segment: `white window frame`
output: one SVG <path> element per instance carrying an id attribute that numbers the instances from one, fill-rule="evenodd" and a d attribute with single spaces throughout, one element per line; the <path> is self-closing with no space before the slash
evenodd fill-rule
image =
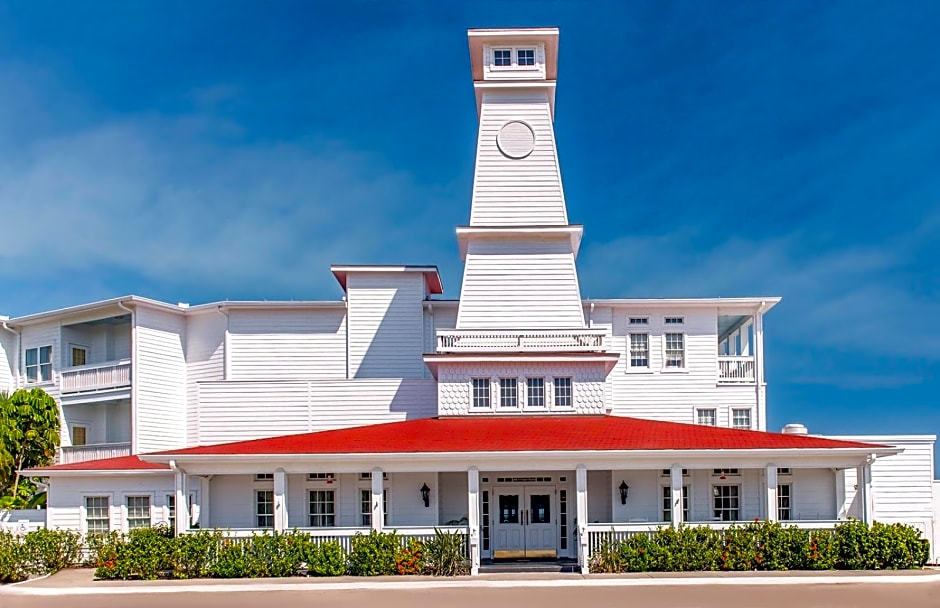
<path id="1" fill-rule="evenodd" d="M 666 522 L 671 522 L 671 510 L 672 498 L 671 493 L 672 489 L 671 485 L 661 484 L 660 497 L 661 497 L 660 512 L 660 516 L 664 518 L 659 521 Z M 691 498 L 693 493 L 691 483 L 686 483 L 684 479 L 681 492 L 682 496 L 683 522 L 691 522 Z M 665 509 L 668 503 L 669 509 Z"/>
<path id="2" fill-rule="evenodd" d="M 627 325 L 630 327 L 637 327 L 648 328 L 650 325 L 650 316 L 628 316 L 627 321 Z"/>
<path id="3" fill-rule="evenodd" d="M 564 410 L 570 410 L 575 407 L 574 392 L 574 381 L 572 376 L 560 376 L 552 378 L 551 385 L 552 407 L 553 409 Z M 563 383 L 567 383 L 568 389 L 568 394 L 567 396 L 570 401 L 569 405 L 559 404 L 559 382 Z"/>
<path id="4" fill-rule="evenodd" d="M 114 527 L 112 508 L 114 503 L 114 493 L 92 493 L 88 494 L 83 494 L 80 506 L 80 528 L 83 534 L 87 535 L 91 533 L 88 528 L 88 498 L 98 499 L 103 497 L 107 502 L 106 508 L 107 518 L 107 529 L 103 532 L 106 534 L 112 531 Z M 99 521 L 103 521 L 103 518 L 95 518 Z"/>
<path id="5" fill-rule="evenodd" d="M 273 483 L 274 475 L 273 473 L 256 473 L 253 478 L 255 482 L 262 483 L 269 482 Z"/>
<path id="6" fill-rule="evenodd" d="M 275 520 L 274 511 L 275 498 L 273 487 L 269 488 L 265 487 L 252 487 L 253 520 L 254 527 L 260 529 L 273 529 Z M 259 501 L 261 493 L 270 494 L 270 501 Z M 270 505 L 270 513 L 262 513 L 260 508 L 262 504 L 266 505 Z M 261 525 L 261 517 L 270 518 L 270 525 Z"/>
<path id="7" fill-rule="evenodd" d="M 371 481 L 372 477 L 372 472 L 359 472 L 359 481 Z M 383 481 L 388 481 L 389 477 L 388 473 L 383 471 Z"/>
<path id="8" fill-rule="evenodd" d="M 493 408 L 493 383 L 491 378 L 477 377 L 470 378 L 470 411 L 491 411 Z M 480 389 L 486 388 L 486 406 L 476 406 L 477 394 L 477 387 L 474 383 L 480 383 Z"/>
<path id="9" fill-rule="evenodd" d="M 793 521 L 793 485 L 792 481 L 787 481 L 787 483 L 777 484 L 777 521 Z M 785 496 L 781 489 L 786 488 Z M 785 499 L 787 503 L 786 507 L 783 504 Z"/>
<path id="10" fill-rule="evenodd" d="M 726 469 L 722 468 L 720 469 L 716 468 L 712 470 L 711 476 L 714 477 L 719 478 L 723 476 L 727 478 L 729 476 L 733 477 L 737 477 L 741 476 L 741 468 L 728 468 Z"/>
<path id="11" fill-rule="evenodd" d="M 131 493 L 123 496 L 122 507 L 122 518 L 123 522 L 122 526 L 125 533 L 128 533 L 134 529 L 153 527 L 154 523 L 154 497 L 153 493 Z M 147 525 L 141 526 L 131 527 L 131 507 L 128 502 L 132 499 L 142 499 L 146 498 L 148 503 L 147 508 L 148 512 L 147 519 Z M 132 518 L 135 519 L 144 519 L 142 518 Z"/>
<path id="12" fill-rule="evenodd" d="M 524 382 L 525 390 L 525 404 L 526 408 L 539 411 L 547 409 L 548 403 L 546 388 L 547 383 L 543 377 L 534 377 L 526 377 Z M 532 404 L 533 397 L 537 396 L 540 392 L 540 403 Z M 540 386 L 535 389 L 530 385 L 530 382 L 540 383 Z"/>
<path id="13" fill-rule="evenodd" d="M 336 486 L 329 486 L 325 484 L 319 484 L 319 485 L 306 488 L 307 508 L 307 523 L 309 527 L 316 528 L 325 528 L 336 527 L 339 514 L 337 510 L 337 498 L 338 492 Z M 318 500 L 316 504 L 331 506 L 331 512 L 314 513 L 314 493 L 327 493 L 331 494 L 331 498 L 330 502 Z M 332 523 L 323 523 L 327 518 L 332 518 Z M 314 524 L 315 518 L 319 518 L 320 524 Z"/>
<path id="14" fill-rule="evenodd" d="M 91 364 L 90 363 L 91 348 L 85 345 L 73 343 L 68 343 L 68 367 L 80 367 Z M 73 362 L 74 358 L 73 355 L 75 350 L 79 350 L 85 352 L 85 364 L 79 365 L 75 365 Z"/>
<path id="15" fill-rule="evenodd" d="M 729 419 L 731 428 L 742 430 L 753 430 L 754 426 L 753 408 L 747 407 L 740 408 L 738 407 L 731 407 L 729 414 Z M 747 412 L 748 426 L 740 426 L 736 425 L 735 417 L 738 412 Z"/>
<path id="16" fill-rule="evenodd" d="M 651 340 L 649 332 L 628 332 L 627 337 L 626 368 L 628 372 L 641 373 L 648 373 L 652 371 L 652 351 L 650 347 Z M 645 366 L 639 365 L 634 365 L 633 358 L 633 336 L 644 336 L 646 340 L 646 359 L 647 363 Z"/>
<path id="17" fill-rule="evenodd" d="M 713 521 L 725 521 L 732 522 L 741 521 L 741 517 L 743 494 L 741 484 L 732 483 L 730 484 L 712 484 L 712 492 L 711 497 L 712 501 L 711 510 Z M 716 495 L 715 491 L 722 492 L 721 488 L 735 489 L 733 497 L 729 491 L 728 496 Z M 722 505 L 719 507 L 717 501 L 720 499 L 728 499 L 728 506 Z M 726 519 L 717 513 L 729 512 L 730 519 Z M 730 506 L 732 499 L 737 505 L 733 507 Z M 737 517 L 730 517 L 733 513 Z"/>
<path id="18" fill-rule="evenodd" d="M 359 505 L 360 503 L 359 523 L 360 527 L 371 527 L 372 507 L 372 492 L 371 487 L 359 486 Z M 389 526 L 390 499 L 389 485 L 383 483 L 383 526 Z M 368 507 L 368 512 L 365 508 Z"/>
<path id="19" fill-rule="evenodd" d="M 663 316 L 663 323 L 664 327 L 669 326 L 667 327 L 684 326 L 685 324 L 685 316 Z"/>
<path id="20" fill-rule="evenodd" d="M 687 334 L 683 332 L 664 332 L 662 338 L 662 353 L 663 357 L 662 364 L 662 371 L 668 373 L 684 372 L 688 371 L 688 363 L 687 359 L 688 355 Z M 681 357 L 682 366 L 669 366 L 669 352 L 676 349 L 668 348 L 669 336 L 680 336 L 682 342 Z"/>
<path id="21" fill-rule="evenodd" d="M 336 481 L 336 477 L 335 473 L 327 472 L 308 472 L 305 479 L 309 482 L 320 482 L 332 485 Z"/>
<path id="22" fill-rule="evenodd" d="M 497 410 L 518 410 L 520 402 L 519 395 L 519 379 L 515 377 L 500 377 L 498 380 L 499 394 L 499 401 L 497 405 Z M 512 401 L 512 405 L 505 405 L 504 403 Z"/>
<path id="23" fill-rule="evenodd" d="M 539 61 L 541 55 L 539 45 L 493 45 L 488 50 L 489 57 L 488 66 L 491 71 L 539 71 L 542 69 Z M 519 65 L 519 51 L 533 51 L 534 64 L 530 65 Z M 496 51 L 510 51 L 510 65 L 496 65 Z"/>
<path id="24" fill-rule="evenodd" d="M 694 409 L 694 424 L 706 426 L 718 427 L 718 419 L 717 415 L 718 409 L 715 407 L 699 407 Z M 712 412 L 713 422 L 714 423 L 710 424 L 702 422 L 702 415 L 706 412 Z"/>
<path id="25" fill-rule="evenodd" d="M 23 367 L 26 384 L 33 385 L 46 384 L 54 382 L 53 349 L 53 345 L 42 345 L 24 349 L 23 354 Z M 33 364 L 28 364 L 29 352 L 35 351 L 36 362 Z M 46 348 L 48 353 L 48 360 L 44 363 L 41 355 Z M 35 369 L 35 379 L 30 381 L 30 370 Z M 48 368 L 48 377 L 44 379 L 43 374 L 43 368 Z"/>

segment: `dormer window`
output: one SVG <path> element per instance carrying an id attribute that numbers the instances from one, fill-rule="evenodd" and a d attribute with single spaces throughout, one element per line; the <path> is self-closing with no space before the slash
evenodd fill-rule
<path id="1" fill-rule="evenodd" d="M 493 48 L 490 67 L 499 70 L 527 70 L 537 69 L 537 55 L 535 47 L 506 47 L 502 48 Z"/>
<path id="2" fill-rule="evenodd" d="M 535 50 L 530 48 L 531 49 L 517 49 L 517 62 L 519 66 L 535 66 Z"/>
<path id="3" fill-rule="evenodd" d="M 512 65 L 512 49 L 494 49 L 494 66 L 509 67 Z"/>

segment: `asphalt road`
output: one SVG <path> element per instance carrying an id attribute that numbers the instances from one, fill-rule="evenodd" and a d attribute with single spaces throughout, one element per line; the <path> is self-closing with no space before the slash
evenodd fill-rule
<path id="1" fill-rule="evenodd" d="M 185 592 L 168 594 L 138 593 L 60 597 L 0 595 L 0 607 L 7 608 L 173 608 L 289 608 L 293 607 L 368 608 L 410 608 L 423 607 L 470 608 L 491 607 L 586 608 L 590 606 L 651 606 L 667 608 L 752 608 L 829 608 L 842 606 L 856 608 L 940 608 L 940 583 L 892 584 L 869 584 L 758 586 L 701 585 L 666 587 L 572 587 L 503 589 L 485 588 L 457 588 L 414 590 L 391 589 L 342 591 L 231 591 L 207 593 Z"/>

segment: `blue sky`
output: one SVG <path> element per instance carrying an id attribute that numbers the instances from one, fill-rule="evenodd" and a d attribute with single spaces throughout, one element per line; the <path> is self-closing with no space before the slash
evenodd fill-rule
<path id="1" fill-rule="evenodd" d="M 940 433 L 940 70 L 939 3 L 926 2 L 451 2 L 102 2 L 0 2 L 0 281 L 0 313 L 18 315 L 129 293 L 170 301 L 336 298 L 342 294 L 328 270 L 329 263 L 438 263 L 449 298 L 458 296 L 461 269 L 453 228 L 468 219 L 476 127 L 465 30 L 469 27 L 554 25 L 561 28 L 556 128 L 570 218 L 587 227 L 579 265 L 584 297 L 673 297 L 779 295 L 785 300 L 766 318 L 770 427 L 797 420 L 822 433 Z"/>

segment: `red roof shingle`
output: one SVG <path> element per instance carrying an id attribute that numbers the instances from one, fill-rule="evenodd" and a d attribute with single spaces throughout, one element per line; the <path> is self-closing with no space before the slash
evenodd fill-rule
<path id="1" fill-rule="evenodd" d="M 143 471 L 154 470 L 170 470 L 168 465 L 143 461 L 136 455 L 65 464 L 29 469 L 30 474 L 40 474 L 44 472 L 75 471 L 116 471 L 139 470 Z"/>

